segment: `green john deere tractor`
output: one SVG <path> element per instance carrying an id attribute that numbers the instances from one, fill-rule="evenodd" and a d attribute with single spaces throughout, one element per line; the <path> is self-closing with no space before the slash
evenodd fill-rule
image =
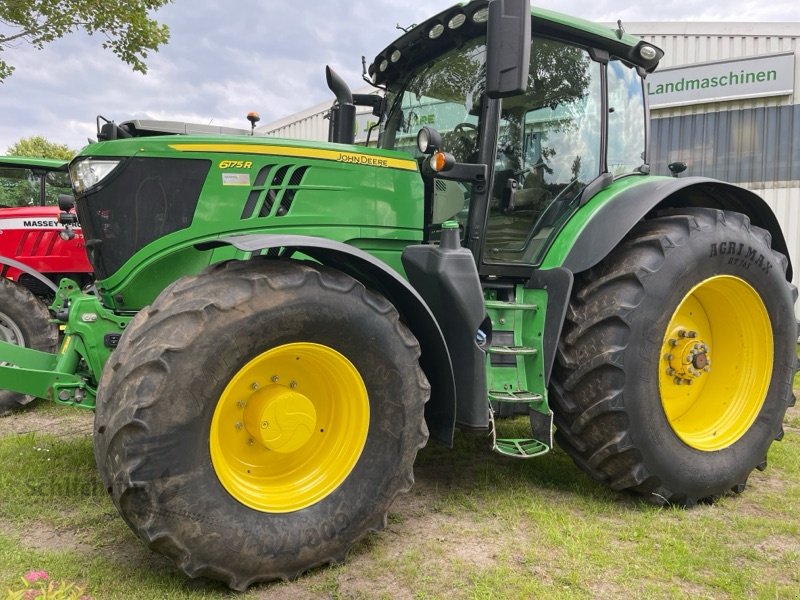
<path id="1" fill-rule="evenodd" d="M 543 455 L 557 442 L 592 478 L 660 503 L 688 506 L 742 490 L 753 468 L 765 468 L 768 447 L 782 435 L 782 417 L 791 403 L 797 329 L 786 243 L 771 209 L 752 192 L 712 179 L 649 176 L 647 151 L 648 113 L 642 82 L 663 56 L 660 49 L 624 33 L 530 6 L 526 0 L 475 0 L 454 6 L 405 33 L 376 57 L 369 74 L 386 96 L 354 95 L 330 69 L 326 75 L 335 96 L 328 144 L 275 139 L 173 123 L 99 122 L 99 142 L 86 147 L 70 166 L 81 224 L 97 280 L 95 293 L 84 293 L 65 280 L 50 310 L 66 331 L 56 355 L 0 343 L 0 387 L 95 410 L 95 455 L 103 481 L 125 521 L 150 547 L 170 557 L 188 576 L 208 576 L 240 590 L 257 581 L 291 577 L 317 565 L 343 560 L 349 547 L 369 531 L 381 529 L 394 496 L 412 486 L 415 454 L 431 438 L 450 445 L 455 428 L 485 432 L 494 450 L 515 459 Z M 376 147 L 352 145 L 356 105 L 372 106 L 379 119 Z M 521 410 L 531 417 L 528 439 L 499 439 L 494 418 Z"/>

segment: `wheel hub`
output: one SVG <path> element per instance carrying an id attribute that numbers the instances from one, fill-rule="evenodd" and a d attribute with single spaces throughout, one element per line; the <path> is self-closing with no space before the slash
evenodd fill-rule
<path id="1" fill-rule="evenodd" d="M 703 340 L 699 338 L 696 331 L 680 329 L 674 337 L 670 337 L 668 342 L 670 350 L 663 358 L 666 363 L 666 374 L 673 378 L 673 385 L 690 385 L 699 378 L 711 370 L 711 361 L 709 355 L 709 345 Z"/>
<path id="2" fill-rule="evenodd" d="M 316 429 L 317 413 L 312 402 L 304 395 L 294 390 L 278 384 L 274 384 L 256 391 L 250 398 L 244 410 L 243 420 L 245 428 L 252 438 L 270 450 L 281 453 L 290 453 L 300 449 L 310 440 Z"/>
<path id="3" fill-rule="evenodd" d="M 24 345 L 24 337 L 20 328 L 12 319 L 0 311 L 0 341 L 2 341 L 17 345 Z"/>

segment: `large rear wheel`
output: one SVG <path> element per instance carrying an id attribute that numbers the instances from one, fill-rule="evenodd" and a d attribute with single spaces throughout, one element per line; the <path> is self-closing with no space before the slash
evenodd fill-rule
<path id="1" fill-rule="evenodd" d="M 105 368 L 99 387 L 96 417 L 95 458 L 113 500 L 126 522 L 151 548 L 170 557 L 188 575 L 218 579 L 241 591 L 256 581 L 291 578 L 316 565 L 342 561 L 348 548 L 369 531 L 381 529 L 394 496 L 413 485 L 413 459 L 428 437 L 423 418 L 429 387 L 418 363 L 420 348 L 390 303 L 339 271 L 287 261 L 258 259 L 215 266 L 196 277 L 184 278 L 163 292 L 152 305 L 133 320 Z"/>
<path id="2" fill-rule="evenodd" d="M 579 276 L 560 346 L 552 390 L 558 442 L 591 477 L 618 489 L 639 492 L 654 502 L 691 505 L 701 500 L 712 500 L 729 490 L 741 492 L 752 469 L 765 467 L 769 444 L 782 436 L 782 418 L 791 402 L 797 333 L 792 286 L 785 279 L 787 260 L 771 249 L 769 233 L 755 227 L 742 214 L 705 209 L 688 209 L 641 223 L 600 265 Z"/>
<path id="3" fill-rule="evenodd" d="M 50 315 L 47 306 L 25 287 L 7 279 L 0 277 L 0 341 L 6 342 L 46 352 L 56 352 L 58 340 L 58 328 L 49 321 Z M 31 402 L 34 397 L 5 390 L 0 390 L 0 415 L 6 414 Z"/>

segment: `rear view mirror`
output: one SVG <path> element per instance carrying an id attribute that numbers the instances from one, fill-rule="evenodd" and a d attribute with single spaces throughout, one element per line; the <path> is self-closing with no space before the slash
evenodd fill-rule
<path id="1" fill-rule="evenodd" d="M 530 0 L 495 0 L 489 4 L 489 13 L 487 35 L 487 95 L 491 98 L 502 98 L 524 93 L 527 88 L 530 59 L 531 35 L 531 15 Z"/>
<path id="2" fill-rule="evenodd" d="M 75 207 L 75 201 L 73 196 L 68 194 L 58 194 L 58 203 L 59 209 L 63 212 L 68 212 Z"/>

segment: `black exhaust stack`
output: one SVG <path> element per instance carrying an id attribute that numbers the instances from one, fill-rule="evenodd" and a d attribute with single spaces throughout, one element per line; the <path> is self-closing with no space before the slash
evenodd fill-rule
<path id="1" fill-rule="evenodd" d="M 350 89 L 343 79 L 328 66 L 326 66 L 326 79 L 328 87 L 336 95 L 336 100 L 330 112 L 330 119 L 328 141 L 336 143 L 353 144 L 355 139 L 355 125 L 356 107 L 353 101 L 353 95 Z"/>

